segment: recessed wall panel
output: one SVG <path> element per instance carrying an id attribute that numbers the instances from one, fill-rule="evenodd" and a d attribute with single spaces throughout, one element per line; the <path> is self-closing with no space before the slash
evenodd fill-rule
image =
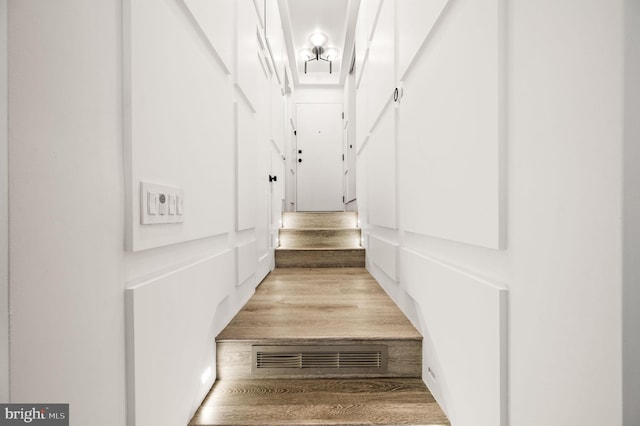
<path id="1" fill-rule="evenodd" d="M 507 292 L 502 287 L 450 265 L 417 254 L 406 249 L 400 249 L 400 274 L 409 295 L 415 300 L 422 317 L 421 331 L 424 337 L 423 377 L 436 397 L 444 408 L 453 424 L 483 426 L 506 426 L 507 394 L 506 384 L 507 356 Z"/>
<path id="2" fill-rule="evenodd" d="M 216 377 L 215 345 L 213 343 L 217 332 L 214 328 L 217 306 L 232 290 L 236 279 L 232 251 L 226 251 L 139 284 L 126 291 L 129 379 L 130 414 L 136 425 L 167 425 L 187 424 L 201 401 Z"/>
<path id="3" fill-rule="evenodd" d="M 130 247 L 134 250 L 141 250 L 195 239 L 227 232 L 231 227 L 233 215 L 233 188 L 229 183 L 233 177 L 233 94 L 224 67 L 212 51 L 202 32 L 184 4 L 168 0 L 128 0 L 124 2 L 125 14 L 125 152 L 129 191 Z M 184 191 L 184 224 L 140 225 L 140 181 L 180 188 Z"/>
<path id="4" fill-rule="evenodd" d="M 237 230 L 243 230 L 255 227 L 257 216 L 256 212 L 258 203 L 257 201 L 260 175 L 258 166 L 259 156 L 255 114 L 250 108 L 242 97 L 236 104 L 236 124 L 237 150 L 236 154 L 237 164 L 236 172 L 237 180 Z"/>
<path id="5" fill-rule="evenodd" d="M 367 173 L 368 180 L 369 224 L 391 228 L 396 228 L 396 155 L 395 132 L 395 109 L 389 106 L 381 117 L 375 129 L 371 134 L 367 149 L 369 150 Z"/>
<path id="6" fill-rule="evenodd" d="M 258 53 L 259 49 L 258 34 L 259 34 L 257 12 L 252 0 L 238 0 L 235 2 L 237 7 L 235 65 L 235 82 L 248 101 L 252 109 L 256 110 L 256 104 L 260 95 L 261 88 L 259 85 L 258 75 L 262 72 Z"/>
<path id="7" fill-rule="evenodd" d="M 256 241 L 253 240 L 236 248 L 237 252 L 238 266 L 238 276 L 237 285 L 240 285 L 256 273 L 258 262 L 257 248 Z"/>
<path id="8" fill-rule="evenodd" d="M 276 78 L 272 76 L 271 81 L 271 106 L 270 110 L 271 118 L 271 138 L 281 152 L 284 152 L 284 137 L 285 115 L 285 109 L 284 98 L 282 95 L 280 87 Z"/>
<path id="9" fill-rule="evenodd" d="M 404 79 L 404 93 L 400 107 L 399 155 L 400 203 L 402 229 L 437 237 L 492 248 L 501 248 L 504 244 L 502 160 L 504 118 L 502 114 L 501 64 L 499 8 L 501 2 L 497 0 L 454 1 L 446 10 L 434 32 L 415 58 L 413 67 Z"/>
<path id="10" fill-rule="evenodd" d="M 378 237 L 372 234 L 369 238 L 368 256 L 380 269 L 392 279 L 396 280 L 397 276 L 396 263 L 396 254 L 398 246 L 395 244 Z"/>
<path id="11" fill-rule="evenodd" d="M 200 26 L 204 34 L 207 38 L 224 64 L 227 70 L 231 71 L 233 66 L 233 42 L 234 0 L 183 0 Z"/>
<path id="12" fill-rule="evenodd" d="M 369 80 L 370 89 L 367 102 L 367 125 L 366 130 L 370 131 L 383 111 L 387 103 L 392 101 L 394 90 L 396 86 L 395 79 L 395 20 L 394 6 L 395 0 L 383 0 L 380 13 L 370 45 L 369 54 L 366 63 L 364 72 Z"/>
<path id="13" fill-rule="evenodd" d="M 448 0 L 401 0 L 396 2 L 396 16 L 398 41 L 397 46 L 398 51 L 397 54 L 398 60 L 397 67 L 399 80 L 403 77 L 420 48 L 430 33 L 448 1 Z"/>

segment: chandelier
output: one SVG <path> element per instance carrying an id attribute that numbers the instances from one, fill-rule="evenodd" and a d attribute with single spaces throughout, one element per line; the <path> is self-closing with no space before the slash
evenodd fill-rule
<path id="1" fill-rule="evenodd" d="M 304 61 L 304 73 L 307 74 L 307 64 L 312 61 L 323 61 L 329 63 L 329 73 L 332 74 L 332 61 L 336 59 L 338 55 L 338 49 L 331 47 L 325 48 L 324 45 L 328 42 L 328 37 L 323 33 L 316 32 L 310 35 L 309 40 L 310 44 L 314 47 L 304 49 L 300 52 L 300 56 Z"/>

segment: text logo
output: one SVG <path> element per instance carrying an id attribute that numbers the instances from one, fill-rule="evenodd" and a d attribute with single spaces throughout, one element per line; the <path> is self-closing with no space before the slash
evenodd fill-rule
<path id="1" fill-rule="evenodd" d="M 69 404 L 0 404 L 0 426 L 30 425 L 39 426 L 69 426 Z"/>

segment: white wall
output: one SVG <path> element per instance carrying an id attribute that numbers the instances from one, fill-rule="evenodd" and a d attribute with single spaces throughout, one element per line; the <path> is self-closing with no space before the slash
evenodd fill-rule
<path id="1" fill-rule="evenodd" d="M 124 201 L 122 146 L 121 10 L 119 1 L 86 1 L 64 0 L 54 4 L 37 1 L 9 2 L 9 84 L 10 208 L 11 400 L 17 402 L 41 402 L 50 401 L 70 403 L 71 424 L 120 425 L 125 423 L 124 271 L 123 267 Z"/>
<path id="2" fill-rule="evenodd" d="M 623 70 L 623 0 L 608 2 L 482 1 L 449 0 L 442 10 L 420 44 L 415 58 L 396 65 L 395 84 L 404 86 L 404 96 L 395 108 L 379 99 L 388 89 L 372 83 L 368 61 L 378 30 L 389 24 L 381 17 L 375 18 L 378 1 L 366 1 L 364 16 L 365 52 L 358 52 L 361 76 L 358 85 L 358 204 L 367 252 L 367 267 L 425 335 L 423 377 L 455 426 L 622 424 L 622 297 L 622 254 Z M 628 424 L 637 424 L 637 408 L 630 402 L 637 394 L 637 320 L 636 298 L 626 304 L 625 371 L 636 374 L 627 383 Z M 637 154 L 630 142 L 627 147 L 626 225 L 629 245 L 637 246 L 636 224 Z M 482 117 L 486 132 L 457 108 L 426 108 L 435 92 L 426 88 L 448 87 L 448 99 L 455 99 L 462 109 L 474 104 Z M 429 154 L 451 148 L 449 138 L 462 138 L 467 124 L 481 131 L 463 141 L 456 140 L 458 151 L 440 157 L 437 165 Z M 455 185 L 447 170 L 458 170 L 469 154 L 473 159 L 466 186 Z M 493 194 L 452 214 L 433 216 L 433 210 L 471 200 L 479 193 Z M 628 260 L 626 297 L 636 297 L 637 268 Z M 431 134 L 426 146 L 411 129 L 431 121 L 436 125 L 424 128 Z M 477 73 L 473 62 L 491 57 L 492 72 Z M 627 94 L 635 85 L 635 59 L 627 65 Z M 637 113 L 637 95 L 627 97 L 627 118 Z M 481 143 L 493 149 L 493 156 L 470 154 Z M 380 172 L 396 182 L 390 187 L 375 180 Z M 638 129 L 628 124 L 626 141 L 632 140 Z M 412 23 L 397 21 L 399 35 Z M 397 13 L 411 2 L 395 2 Z M 449 32 L 463 21 L 469 23 L 454 33 Z M 638 28 L 636 16 L 626 27 Z M 639 256 L 631 249 L 625 254 L 630 259 Z M 380 114 L 369 105 L 383 105 Z M 457 288 L 456 300 L 448 297 Z M 470 13 L 479 6 L 484 13 Z M 428 7 L 416 1 L 412 7 Z M 457 376 L 471 366 L 468 375 Z"/>
<path id="3" fill-rule="evenodd" d="M 9 287 L 8 282 L 9 278 L 8 273 L 8 172 L 7 113 L 7 30 L 7 0 L 1 0 L 0 5 L 0 136 L 0 182 L 0 401 L 9 401 L 9 312 L 8 307 Z"/>
<path id="4" fill-rule="evenodd" d="M 215 337 L 242 306 L 273 265 L 270 219 L 278 214 L 279 201 L 272 204 L 271 188 L 265 183 L 277 148 L 272 140 L 270 122 L 271 88 L 249 87 L 256 80 L 235 78 L 261 68 L 256 53 L 264 53 L 255 36 L 262 31 L 253 1 L 166 0 L 150 2 L 64 0 L 52 6 L 29 0 L 9 3 L 9 106 L 11 274 L 11 400 L 18 402 L 70 402 L 71 425 L 186 425 L 215 379 Z M 185 195 L 185 224 L 139 226 L 138 185 L 141 179 L 183 188 Z M 250 40 L 255 50 L 246 64 L 236 60 L 237 40 Z M 236 8 L 244 7 L 246 26 L 236 25 Z M 257 194 L 255 204 L 239 196 L 238 191 Z M 235 131 L 247 122 L 255 134 Z"/>
<path id="5" fill-rule="evenodd" d="M 310 87 L 300 86 L 295 93 L 295 99 L 296 103 L 342 103 L 344 94 L 343 93 L 343 89 L 339 87 L 326 88 L 320 87 Z"/>
<path id="6" fill-rule="evenodd" d="M 514 1 L 509 6 L 508 58 L 509 176 L 510 334 L 510 404 L 511 422 L 518 425 L 551 424 L 621 424 L 621 297 L 622 230 L 621 226 L 623 83 L 623 2 L 540 2 Z M 595 382 L 599 388 L 596 395 L 589 390 Z"/>
<path id="7" fill-rule="evenodd" d="M 128 204 L 131 227 L 129 246 L 135 251 L 217 235 L 228 231 L 233 225 L 233 186 L 229 184 L 234 174 L 233 115 L 233 89 L 229 81 L 230 64 L 224 64 L 214 47 L 219 43 L 210 41 L 204 29 L 215 25 L 218 21 L 233 22 L 233 7 L 220 10 L 217 15 L 190 5 L 200 4 L 192 0 L 188 5 L 180 1 L 172 0 L 160 3 L 145 1 L 123 2 L 124 19 L 125 115 L 124 120 L 127 185 L 131 193 L 132 202 Z M 184 223 L 177 225 L 140 225 L 140 182 L 150 182 L 184 189 Z M 233 40 L 232 28 L 229 24 L 219 37 L 225 40 Z"/>
<path id="8" fill-rule="evenodd" d="M 640 3 L 636 0 L 626 0 L 625 5 L 625 97 L 624 174 L 624 244 L 623 325 L 623 426 L 630 426 L 640 424 L 640 406 L 637 402 L 640 394 L 640 333 L 640 272 L 640 266 L 637 261 L 640 257 L 640 189 L 640 144 L 640 123 L 637 118 L 640 113 L 640 81 L 637 76 L 640 75 Z"/>

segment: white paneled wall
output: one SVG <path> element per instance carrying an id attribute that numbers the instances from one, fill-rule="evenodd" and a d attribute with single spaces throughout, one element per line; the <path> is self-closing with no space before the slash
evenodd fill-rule
<path id="1" fill-rule="evenodd" d="M 639 382 L 629 355 L 637 352 L 637 328 L 629 324 L 638 315 L 627 301 L 624 331 L 622 325 L 622 228 L 620 220 L 622 197 L 623 87 L 626 95 L 626 117 L 637 112 L 634 81 L 623 82 L 623 64 L 634 70 L 636 55 L 629 53 L 637 10 L 621 0 L 586 4 L 577 0 L 568 3 L 490 0 L 362 0 L 356 32 L 355 84 L 357 161 L 357 203 L 369 270 L 425 336 L 423 377 L 455 426 L 525 426 L 575 424 L 622 424 L 623 391 L 627 411 L 624 426 L 634 424 L 637 412 L 628 402 Z M 634 181 L 635 152 L 627 142 L 627 180 Z M 622 389 L 622 335 L 626 343 L 626 389 Z M 637 243 L 633 219 L 626 219 L 627 239 Z M 623 56 L 623 14 L 627 20 L 627 55 Z M 635 211 L 635 197 L 625 193 L 627 211 Z M 632 298 L 638 295 L 627 285 L 625 295 Z M 635 129 L 627 119 L 627 133 L 634 135 Z M 626 258 L 636 251 L 627 243 Z M 588 383 L 599 383 L 595 393 Z M 636 269 L 628 267 L 629 278 Z"/>
<path id="2" fill-rule="evenodd" d="M 481 424 L 507 425 L 507 291 L 502 287 L 460 269 L 404 249 L 400 253 L 401 274 L 407 293 L 418 302 L 418 308 L 421 315 L 420 324 L 424 334 L 425 342 L 423 349 L 423 377 L 433 391 L 442 396 L 442 402 L 454 422 L 463 425 Z"/>
<path id="3" fill-rule="evenodd" d="M 506 425 L 506 297 L 504 291 L 467 278 L 459 269 L 449 268 L 446 274 L 436 273 L 428 257 L 408 256 L 416 240 L 405 238 L 409 233 L 452 240 L 461 243 L 498 248 L 501 240 L 501 143 L 499 129 L 502 124 L 498 83 L 500 45 L 497 1 L 459 1 L 447 8 L 446 2 L 411 2 L 384 0 L 361 2 L 356 59 L 361 72 L 356 94 L 358 157 L 358 206 L 368 251 L 367 266 L 426 336 L 424 377 L 456 425 Z M 452 320 L 468 312 L 464 306 L 451 306 L 455 297 L 472 300 L 479 315 L 495 314 L 494 319 L 481 322 L 462 318 L 457 328 Z M 469 360 L 455 352 L 464 347 L 466 352 L 484 336 L 492 336 L 486 343 L 487 355 Z M 464 380 L 459 372 L 477 368 L 470 380 Z M 482 403 L 471 404 L 472 395 L 483 394 Z M 457 334 L 452 347 L 446 337 L 448 331 Z M 448 353 L 443 365 L 433 354 Z M 371 35 L 368 44 L 363 44 L 362 33 Z M 465 320 L 475 324 L 475 328 L 465 327 Z M 427 281 L 427 270 L 434 277 Z M 484 292 L 487 298 L 475 297 Z"/>
<path id="4" fill-rule="evenodd" d="M 381 8 L 378 14 L 377 24 L 371 38 L 365 73 L 367 74 L 369 87 L 366 115 L 367 128 L 370 132 L 388 104 L 392 102 L 395 84 L 395 12 L 395 3 L 391 1 L 383 1 L 379 3 Z"/>
<path id="5" fill-rule="evenodd" d="M 171 426 L 187 424 L 216 377 L 214 338 L 253 293 L 256 286 L 273 267 L 273 229 L 279 223 L 284 195 L 284 123 L 289 121 L 283 87 L 274 73 L 274 62 L 283 70 L 288 66 L 284 57 L 273 58 L 266 43 L 265 27 L 274 40 L 282 37 L 278 22 L 266 24 L 264 1 L 211 0 L 105 1 L 63 0 L 49 6 L 30 0 L 9 4 L 9 92 L 10 121 L 11 177 L 9 206 L 16 219 L 10 223 L 11 243 L 11 396 L 15 402 L 59 401 L 71 404 L 71 425 Z M 184 192 L 185 219 L 183 224 L 140 225 L 140 181 L 181 188 Z M 44 220 L 38 199 L 48 205 Z M 269 183 L 269 174 L 278 174 L 278 181 Z"/>
<path id="6" fill-rule="evenodd" d="M 396 172 L 395 121 L 395 109 L 390 107 L 384 110 L 375 128 L 371 133 L 367 146 L 370 162 L 376 166 L 367 169 L 368 191 L 369 216 L 368 223 L 389 228 L 396 228 Z"/>
<path id="7" fill-rule="evenodd" d="M 130 287 L 126 292 L 129 327 L 127 344 L 131 359 L 128 374 L 130 385 L 129 421 L 134 425 L 182 424 L 193 415 L 203 396 L 209 390 L 215 379 L 216 363 L 214 339 L 220 330 L 216 321 L 216 309 L 225 296 L 232 292 L 235 279 L 235 271 L 229 266 L 233 264 L 233 252 L 226 251 Z M 215 276 L 219 286 L 211 286 L 211 279 Z"/>
<path id="8" fill-rule="evenodd" d="M 398 28 L 397 37 L 397 75 L 399 80 L 404 80 L 406 73 L 415 59 L 423 44 L 427 42 L 427 39 L 434 29 L 434 27 L 441 15 L 445 6 L 449 3 L 449 0 L 430 0 L 428 3 L 421 0 L 401 0 L 396 3 L 396 22 L 400 22 L 403 24 Z"/>
<path id="9" fill-rule="evenodd" d="M 446 10 L 446 15 L 413 60 L 412 68 L 403 75 L 403 98 L 400 106 L 399 155 L 403 167 L 399 170 L 401 183 L 400 198 L 402 227 L 410 231 L 450 240 L 492 248 L 500 248 L 503 232 L 501 175 L 503 156 L 502 145 L 504 118 L 500 115 L 501 107 L 502 61 L 498 36 L 502 24 L 498 21 L 500 0 L 473 2 L 455 1 Z M 422 197 L 418 197 L 409 182 L 421 182 Z M 400 34 L 412 29 L 401 28 Z M 430 22 L 434 20 L 429 6 Z"/>
<path id="10" fill-rule="evenodd" d="M 131 223 L 130 247 L 135 251 L 206 237 L 227 232 L 233 222 L 233 187 L 228 184 L 233 177 L 233 105 L 230 101 L 233 95 L 224 65 L 212 52 L 212 48 L 200 26 L 183 3 L 174 0 L 144 1 L 125 1 L 123 5 L 127 23 L 125 27 L 125 106 L 125 132 L 128 184 L 132 201 L 128 204 Z M 185 191 L 185 220 L 181 225 L 140 225 L 140 182 L 148 182 L 180 188 Z M 203 16 L 200 21 L 210 19 Z"/>
<path id="11" fill-rule="evenodd" d="M 242 230 L 255 228 L 257 219 L 256 214 L 259 185 L 257 184 L 260 177 L 259 157 L 255 155 L 258 150 L 258 142 L 255 113 L 250 108 L 244 99 L 240 99 L 236 102 L 235 121 L 237 166 L 235 171 L 237 178 L 237 230 Z"/>
<path id="12" fill-rule="evenodd" d="M 137 285 L 129 290 L 128 331 L 132 336 L 129 348 L 129 363 L 135 375 L 129 383 L 130 394 L 135 398 L 135 418 L 129 418 L 133 425 L 185 423 L 215 379 L 215 366 L 209 353 L 215 349 L 214 336 L 247 299 L 255 287 L 273 266 L 274 230 L 278 227 L 284 195 L 283 168 L 285 101 L 283 90 L 274 72 L 274 64 L 285 66 L 282 56 L 276 59 L 271 56 L 256 4 L 251 0 L 219 4 L 188 3 L 193 20 L 180 20 L 181 15 L 155 2 L 134 2 L 140 17 L 130 19 L 131 31 L 146 43 L 139 50 L 156 53 L 166 63 L 184 59 L 185 52 L 194 51 L 203 61 L 186 72 L 166 66 L 172 88 L 183 91 L 186 84 L 194 91 L 180 94 L 187 102 L 172 103 L 176 96 L 166 95 L 159 85 L 144 93 L 137 93 L 136 79 L 131 83 L 132 95 L 147 101 L 132 118 L 130 127 L 139 131 L 150 126 L 154 119 L 164 119 L 150 131 L 157 135 L 154 139 L 132 138 L 132 149 L 154 149 L 155 145 L 147 142 L 166 136 L 168 126 L 184 125 L 190 128 L 182 130 L 187 139 L 175 139 L 164 142 L 176 151 L 166 151 L 169 157 L 153 157 L 155 167 L 163 161 L 172 163 L 181 156 L 189 155 L 177 168 L 178 172 L 197 177 L 196 184 L 185 183 L 185 228 L 189 223 L 201 232 L 212 226 L 211 233 L 228 239 L 228 248 L 218 255 L 212 255 L 209 267 L 203 269 L 201 260 L 181 266 L 180 273 L 169 273 Z M 202 360 L 185 366 L 186 360 L 172 355 L 161 357 L 149 364 L 150 353 L 162 352 L 171 353 L 177 339 L 190 350 L 192 357 L 202 352 Z M 180 337 L 159 333 L 150 326 L 165 310 L 176 314 L 168 319 Z M 211 373 L 201 385 L 194 385 L 195 393 L 185 392 L 194 375 L 161 372 L 185 370 Z M 153 61 L 135 57 L 134 70 L 160 68 L 161 60 Z M 134 181 L 145 158 L 134 151 L 131 159 Z M 157 114 L 150 104 L 162 104 L 172 109 L 172 119 Z M 174 45 L 175 52 L 158 49 L 157 41 Z M 156 167 L 157 179 L 148 173 L 146 179 L 162 180 L 164 168 Z M 141 235 L 136 247 L 147 248 L 149 237 Z M 209 200 L 206 209 L 196 209 L 195 200 Z M 154 305 L 153 300 L 171 299 L 172 306 Z M 166 409 L 162 410 L 145 409 L 144 400 Z M 219 238 L 207 251 L 224 249 Z M 272 38 L 276 38 L 280 25 L 276 22 L 270 30 Z M 172 32 L 190 34 L 189 38 L 178 40 Z M 136 120 L 142 112 L 149 116 L 149 123 Z M 156 246 L 181 240 L 155 240 Z M 269 182 L 269 175 L 281 175 L 280 181 Z M 228 56 L 228 40 L 236 40 Z M 156 26 L 148 26 L 148 20 L 161 22 Z M 203 217 L 203 225 L 195 221 L 199 214 Z M 203 122 L 194 122 L 194 117 L 202 116 Z M 144 229 L 150 234 L 164 230 Z M 158 386 L 158 377 L 163 377 L 163 386 Z M 142 79 L 143 75 L 134 73 L 133 78 Z M 199 144 L 191 134 L 203 139 Z M 202 238 L 209 234 L 203 233 L 193 235 Z"/>
<path id="13" fill-rule="evenodd" d="M 233 38 L 229 37 L 229 34 L 233 34 L 234 20 L 228 18 L 234 15 L 234 3 L 227 0 L 183 0 L 190 10 L 193 17 L 198 23 L 200 29 L 204 34 L 206 38 L 206 43 L 210 43 L 213 48 L 213 54 L 218 56 L 229 73 L 232 70 L 234 61 L 235 51 L 233 44 Z"/>

